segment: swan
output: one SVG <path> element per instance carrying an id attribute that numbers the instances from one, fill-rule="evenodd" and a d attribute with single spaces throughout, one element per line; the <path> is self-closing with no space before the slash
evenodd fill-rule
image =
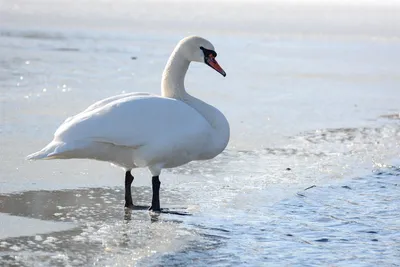
<path id="1" fill-rule="evenodd" d="M 161 213 L 159 193 L 161 183 L 159 179 L 162 169 L 177 167 L 196 160 L 206 160 L 214 158 L 224 150 L 229 142 L 230 134 L 229 124 L 223 113 L 216 108 L 191 95 L 185 90 L 184 81 L 190 62 L 196 62 L 205 63 L 225 77 L 226 73 L 220 66 L 216 60 L 217 54 L 211 42 L 199 36 L 189 36 L 179 41 L 169 58 L 162 75 L 161 88 L 161 95 L 138 92 L 117 95 L 97 102 L 78 114 L 68 118 L 61 124 L 54 134 L 53 140 L 41 150 L 28 156 L 27 160 L 56 159 L 90 159 L 107 162 L 120 167 L 125 171 L 125 208 L 134 209 L 131 193 L 131 185 L 134 179 L 130 171 L 136 168 L 148 168 L 152 176 L 152 202 L 148 210 Z"/>

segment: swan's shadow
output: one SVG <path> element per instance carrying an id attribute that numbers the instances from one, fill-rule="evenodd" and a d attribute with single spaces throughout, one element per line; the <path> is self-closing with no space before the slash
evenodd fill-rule
<path id="1" fill-rule="evenodd" d="M 192 216 L 192 214 L 188 212 L 182 211 L 178 211 L 183 209 L 185 208 L 162 208 L 160 212 L 155 212 L 147 210 L 150 208 L 148 206 L 140 205 L 135 205 L 134 207 L 130 208 L 125 208 L 124 220 L 129 221 L 133 220 L 132 219 L 132 214 L 136 211 L 148 211 L 151 219 L 151 222 L 155 222 L 159 221 L 161 215 L 164 214 L 172 215 L 185 216 Z M 174 210 L 177 209 L 179 210 Z"/>

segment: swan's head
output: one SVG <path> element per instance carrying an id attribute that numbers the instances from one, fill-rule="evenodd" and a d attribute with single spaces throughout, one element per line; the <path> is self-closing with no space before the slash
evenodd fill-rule
<path id="1" fill-rule="evenodd" d="M 189 61 L 193 61 L 207 64 L 209 66 L 218 72 L 225 77 L 226 75 L 225 71 L 222 69 L 216 60 L 217 54 L 213 45 L 207 40 L 201 37 L 195 36 L 191 36 L 183 39 L 180 43 L 179 48 L 183 53 L 183 54 Z"/>

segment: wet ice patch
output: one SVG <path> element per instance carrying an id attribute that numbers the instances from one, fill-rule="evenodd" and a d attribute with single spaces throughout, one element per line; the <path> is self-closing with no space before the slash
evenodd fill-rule
<path id="1" fill-rule="evenodd" d="M 2 223 L 2 227 L 0 227 L 0 239 L 4 239 L 14 237 L 25 236 L 29 236 L 34 235 L 38 233 L 48 233 L 58 231 L 63 231 L 71 229 L 77 226 L 71 223 L 66 223 L 46 221 L 35 219 L 9 215 L 0 213 L 0 219 Z"/>

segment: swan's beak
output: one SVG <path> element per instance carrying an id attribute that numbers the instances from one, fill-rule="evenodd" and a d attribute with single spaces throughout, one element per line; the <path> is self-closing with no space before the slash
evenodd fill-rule
<path id="1" fill-rule="evenodd" d="M 226 75 L 226 73 L 220 66 L 213 55 L 209 55 L 207 58 L 206 56 L 205 63 L 214 69 L 218 72 L 225 77 Z"/>

